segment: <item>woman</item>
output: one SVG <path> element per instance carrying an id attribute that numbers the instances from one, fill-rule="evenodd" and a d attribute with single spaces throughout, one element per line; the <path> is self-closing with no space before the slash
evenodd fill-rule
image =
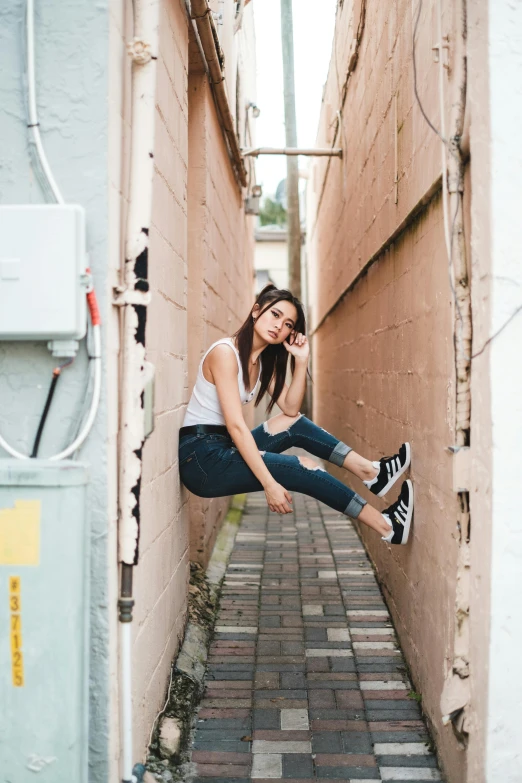
<path id="1" fill-rule="evenodd" d="M 403 444 L 396 455 L 371 462 L 299 413 L 305 392 L 309 351 L 304 313 L 301 303 L 288 291 L 268 285 L 260 293 L 247 319 L 233 337 L 219 340 L 210 347 L 201 360 L 197 379 L 180 433 L 179 460 L 181 479 L 190 491 L 201 497 L 215 497 L 264 490 L 270 511 L 284 514 L 292 512 L 291 490 L 305 493 L 352 518 L 356 518 L 378 532 L 385 541 L 394 544 L 407 544 L 413 510 L 413 488 L 410 480 L 404 481 L 398 500 L 381 513 L 309 458 L 281 454 L 295 445 L 354 474 L 376 495 L 383 497 L 410 465 L 410 448 L 408 443 Z M 258 388 L 256 406 L 267 391 L 271 397 L 268 413 L 276 402 L 283 412 L 251 431 L 244 421 L 242 406 L 252 400 Z M 292 380 L 289 387 L 285 382 L 289 356 L 291 360 Z"/>

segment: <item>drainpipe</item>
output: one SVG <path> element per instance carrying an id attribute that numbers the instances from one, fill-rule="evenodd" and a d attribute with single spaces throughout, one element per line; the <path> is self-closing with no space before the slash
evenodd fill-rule
<path id="1" fill-rule="evenodd" d="M 208 70 L 208 76 L 215 98 L 233 163 L 240 183 L 244 188 L 247 184 L 247 176 L 236 133 L 235 124 L 230 108 L 226 91 L 224 71 L 224 57 L 207 0 L 191 0 L 190 6 L 191 12 L 191 19 L 195 21 L 199 38 Z"/>
<path id="2" fill-rule="evenodd" d="M 127 47 L 132 60 L 130 183 L 124 267 L 120 286 L 116 289 L 114 303 L 121 308 L 120 330 L 121 352 L 121 389 L 119 435 L 119 482 L 118 493 L 119 527 L 119 558 L 122 564 L 119 606 L 120 634 L 120 658 L 122 777 L 123 783 L 135 783 L 139 779 L 133 774 L 132 711 L 132 625 L 132 584 L 133 566 L 137 565 L 140 511 L 140 491 L 144 434 L 143 394 L 145 383 L 145 340 L 147 309 L 150 299 L 148 276 L 148 254 L 152 204 L 152 186 L 154 170 L 153 150 L 155 117 L 155 95 L 159 34 L 160 0 L 134 0 L 134 37 Z"/>

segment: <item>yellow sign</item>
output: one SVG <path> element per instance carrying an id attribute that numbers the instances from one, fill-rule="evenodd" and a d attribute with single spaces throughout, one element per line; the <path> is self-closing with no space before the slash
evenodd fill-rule
<path id="1" fill-rule="evenodd" d="M 40 500 L 17 500 L 13 509 L 0 509 L 0 565 L 11 565 L 34 566 L 39 564 L 40 554 L 40 527 L 41 505 Z"/>
<path id="2" fill-rule="evenodd" d="M 14 687 L 22 687 L 24 684 L 24 673 L 22 643 L 21 593 L 21 578 L 11 576 L 9 579 L 9 595 L 10 619 L 10 634 L 12 665 L 12 682 Z"/>

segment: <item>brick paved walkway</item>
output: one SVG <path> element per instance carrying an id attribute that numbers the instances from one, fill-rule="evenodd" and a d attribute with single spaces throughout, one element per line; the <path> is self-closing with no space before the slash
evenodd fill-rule
<path id="1" fill-rule="evenodd" d="M 428 737 L 417 702 L 408 697 L 410 686 L 384 603 L 365 552 L 351 524 L 343 516 L 303 495 L 294 495 L 294 514 L 281 517 L 268 511 L 264 494 L 251 494 L 227 572 L 215 637 L 210 653 L 206 694 L 199 713 L 192 757 L 199 783 L 288 780 L 298 783 L 317 781 L 440 781 L 435 757 L 427 748 Z"/>

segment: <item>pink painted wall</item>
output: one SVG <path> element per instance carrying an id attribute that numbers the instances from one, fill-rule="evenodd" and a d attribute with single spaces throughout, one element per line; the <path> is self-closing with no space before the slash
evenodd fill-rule
<path id="1" fill-rule="evenodd" d="M 346 0 L 338 11 L 331 65 L 325 89 L 317 146 L 343 146 L 344 159 L 318 159 L 312 170 L 309 189 L 308 255 L 311 260 L 310 287 L 312 299 L 314 379 L 314 415 L 317 421 L 371 460 L 395 452 L 405 439 L 412 443 L 416 507 L 412 541 L 406 548 L 388 548 L 372 531 L 360 530 L 374 562 L 427 717 L 432 728 L 444 770 L 450 783 L 466 781 L 466 752 L 459 748 L 451 728 L 442 726 L 440 698 L 453 657 L 456 585 L 459 549 L 457 530 L 458 498 L 453 489 L 453 462 L 447 447 L 455 441 L 455 394 L 453 340 L 453 304 L 448 281 L 448 259 L 445 251 L 440 190 L 441 144 L 424 120 L 414 99 L 412 59 L 412 7 L 410 2 L 365 3 Z M 438 72 L 431 55 L 436 38 L 436 1 L 424 2 L 417 38 L 418 87 L 426 113 L 439 126 Z M 349 484 L 381 510 L 396 498 L 394 489 L 384 502 L 373 497 L 352 476 Z M 336 139 L 334 133 L 344 88 L 346 98 Z M 445 14 L 444 31 L 453 30 L 453 17 Z M 347 482 L 347 474 L 334 468 L 333 472 Z M 358 29 L 362 31 L 359 47 L 354 44 Z"/>
<path id="2" fill-rule="evenodd" d="M 146 328 L 146 358 L 155 365 L 155 430 L 144 445 L 141 495 L 140 558 L 134 577 L 133 703 L 135 756 L 143 758 L 154 719 L 163 705 L 171 664 L 182 641 L 186 619 L 190 559 L 206 564 L 221 522 L 228 507 L 229 499 L 199 502 L 180 484 L 178 470 L 178 437 L 201 352 L 215 339 L 232 333 L 248 310 L 253 286 L 253 227 L 244 215 L 243 194 L 234 177 L 214 105 L 198 59 L 189 48 L 189 25 L 183 0 L 164 0 L 161 11 L 160 48 L 157 75 L 152 223 L 150 235 L 149 276 L 152 296 Z M 114 79 L 120 78 L 121 95 L 113 113 L 115 155 L 121 163 L 119 189 L 115 194 L 114 241 L 117 247 L 117 216 L 125 224 L 130 128 L 129 94 L 131 69 L 123 44 L 132 37 L 130 2 L 125 17 L 113 24 L 114 54 Z M 119 753 L 117 715 L 115 708 L 112 745 L 115 770 Z M 115 671 L 115 702 L 118 697 Z M 112 166 L 117 181 L 118 167 Z"/>

